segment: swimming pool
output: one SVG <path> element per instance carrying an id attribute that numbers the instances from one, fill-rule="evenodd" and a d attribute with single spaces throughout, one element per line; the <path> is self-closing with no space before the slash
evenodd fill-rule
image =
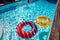
<path id="1" fill-rule="evenodd" d="M 1 9 L 0 9 L 0 24 L 3 29 L 2 37 L 0 38 L 1 40 L 25 40 L 25 39 L 24 39 L 18 36 L 18 34 L 16 33 L 16 28 L 19 23 L 23 21 L 27 21 L 28 19 L 29 21 L 33 21 L 36 25 L 37 26 L 37 29 L 38 30 L 35 36 L 31 38 L 26 39 L 26 40 L 48 40 L 50 32 L 52 26 L 52 23 L 54 18 L 54 12 L 55 12 L 56 4 L 54 4 L 47 2 L 46 0 L 40 0 L 30 4 L 31 4 L 25 5 L 22 6 L 19 4 L 21 2 L 13 3 L 14 4 L 6 5 L 6 6 L 0 7 Z M 36 23 L 36 19 L 38 16 L 47 16 L 50 19 L 50 25 L 45 27 L 44 26 L 41 26 Z M 29 27 L 27 28 L 26 29 L 24 28 L 25 30 L 28 29 L 28 30 L 31 29 Z M 8 9 L 6 9 L 8 7 Z M 11 6 L 13 6 L 11 7 Z M 14 7 L 16 7 L 14 8 Z M 9 10 L 9 9 L 11 9 Z M 18 4 L 18 5 L 17 4 Z M 9 8 L 10 7 L 10 8 Z M 12 9 L 13 8 L 13 9 Z"/>

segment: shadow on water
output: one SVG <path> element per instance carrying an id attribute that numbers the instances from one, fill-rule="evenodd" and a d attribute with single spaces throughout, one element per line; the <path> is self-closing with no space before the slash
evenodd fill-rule
<path id="1" fill-rule="evenodd" d="M 57 0 L 46 0 L 49 2 L 55 4 L 57 3 Z"/>
<path id="2" fill-rule="evenodd" d="M 20 1 L 20 2 L 11 3 L 11 4 L 4 5 L 0 7 L 0 14 L 1 14 L 10 10 L 13 10 L 17 8 L 15 7 L 20 7 L 26 4 L 25 3 L 24 1 Z"/>
<path id="3" fill-rule="evenodd" d="M 23 5 L 27 5 L 26 2 L 26 1 L 18 1 L 20 2 L 15 2 L 11 3 L 1 6 L 0 7 L 0 14 L 1 14 L 10 10 L 13 10 L 17 7 L 22 7 Z M 33 0 L 29 1 L 31 0 L 27 1 L 28 4 L 30 3 L 30 4 L 37 1 L 38 0 L 31 1 Z M 27 8 L 28 10 L 28 7 Z"/>
<path id="4" fill-rule="evenodd" d="M 49 32 L 41 32 L 39 35 L 40 40 L 44 40 L 44 38 L 43 38 L 45 35 L 48 36 Z M 47 39 L 46 38 L 46 40 L 47 40 Z"/>

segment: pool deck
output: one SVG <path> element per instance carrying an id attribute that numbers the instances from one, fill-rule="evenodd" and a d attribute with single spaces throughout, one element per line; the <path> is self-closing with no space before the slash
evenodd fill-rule
<path id="1" fill-rule="evenodd" d="M 57 5 L 57 7 L 55 13 L 54 19 L 52 27 L 50 36 L 49 40 L 60 40 L 60 0 L 58 0 Z"/>

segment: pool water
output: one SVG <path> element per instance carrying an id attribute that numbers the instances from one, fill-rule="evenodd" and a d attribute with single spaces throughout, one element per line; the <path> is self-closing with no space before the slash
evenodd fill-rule
<path id="1" fill-rule="evenodd" d="M 26 25 L 22 28 L 25 32 L 29 32 L 32 28 L 31 29 L 30 25 Z"/>
<path id="2" fill-rule="evenodd" d="M 18 2 L 18 4 L 17 3 L 10 4 L 10 6 L 12 6 L 12 7 L 9 8 L 9 5 L 4 6 L 0 7 L 1 9 L 0 9 L 0 25 L 2 27 L 3 30 L 2 30 L 2 36 L 0 37 L 0 40 L 48 40 L 50 34 L 50 30 L 51 30 L 52 24 L 54 18 L 54 12 L 55 12 L 56 4 L 52 4 L 52 3 L 47 2 L 46 0 L 40 0 L 30 4 L 24 5 L 23 6 L 19 5 L 20 2 Z M 27 38 L 27 39 L 22 38 L 16 32 L 16 28 L 18 24 L 23 21 L 26 21 L 29 20 L 29 21 L 33 21 L 36 25 L 37 26 L 37 30 L 39 30 L 37 31 L 36 35 L 31 38 Z M 41 26 L 40 25 L 36 23 L 36 19 L 38 16 L 47 16 L 50 19 L 50 25 L 45 27 L 44 26 Z M 25 30 L 30 30 L 31 28 L 30 29 L 28 28 L 25 29 Z M 3 9 L 8 7 L 8 9 Z M 14 9 L 12 9 L 13 7 Z M 8 9 L 10 9 L 9 11 Z M 15 6 L 14 5 L 15 5 Z M 14 7 L 13 6 L 14 6 Z M 14 8 L 15 7 L 15 8 Z M 2 11 L 1 11 L 2 10 Z M 7 10 L 8 10 L 8 11 Z"/>

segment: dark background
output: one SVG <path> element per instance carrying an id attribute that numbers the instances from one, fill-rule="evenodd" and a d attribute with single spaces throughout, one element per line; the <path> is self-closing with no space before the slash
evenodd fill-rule
<path id="1" fill-rule="evenodd" d="M 16 0 L 0 0 L 0 4 L 9 3 L 10 2 L 14 2 Z"/>

